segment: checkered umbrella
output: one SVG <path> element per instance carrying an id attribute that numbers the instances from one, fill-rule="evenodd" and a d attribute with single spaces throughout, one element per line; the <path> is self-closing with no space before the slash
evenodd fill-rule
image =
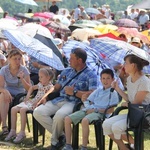
<path id="1" fill-rule="evenodd" d="M 95 72 L 98 76 L 99 77 L 100 77 L 100 73 L 103 69 L 107 68 L 111 68 L 112 70 L 114 69 L 110 67 L 112 66 L 108 66 L 105 62 L 105 59 L 103 59 L 102 55 L 96 51 L 92 48 L 91 49 L 87 43 L 86 43 L 73 40 L 69 40 L 63 47 L 63 49 L 64 53 L 68 60 L 70 58 L 70 54 L 72 49 L 77 48 L 81 48 L 86 51 L 87 55 L 87 58 L 86 63 L 89 68 Z M 115 78 L 117 78 L 119 82 L 119 86 L 123 89 L 123 85 L 122 85 L 121 81 L 115 73 Z"/>
<path id="2" fill-rule="evenodd" d="M 130 19 L 120 19 L 116 21 L 115 21 L 114 25 L 119 26 L 117 27 L 121 27 L 134 28 L 139 28 L 138 24 L 134 21 Z"/>
<path id="3" fill-rule="evenodd" d="M 27 35 L 20 31 L 16 30 L 3 30 L 2 33 L 9 39 L 11 43 L 17 47 L 19 49 L 27 53 L 27 54 L 36 58 L 42 62 L 58 70 L 63 70 L 64 68 L 64 67 L 61 61 L 57 55 L 48 47 L 38 40 Z"/>
<path id="4" fill-rule="evenodd" d="M 99 39 L 92 39 L 90 45 L 90 46 L 98 52 L 102 54 L 104 58 L 109 58 L 123 64 L 124 62 L 124 57 L 128 54 L 133 54 L 149 62 L 150 62 L 150 55 L 145 51 L 130 44 L 123 41 L 113 39 L 105 37 L 103 37 Z M 145 73 L 150 73 L 150 66 L 147 66 L 143 68 Z"/>

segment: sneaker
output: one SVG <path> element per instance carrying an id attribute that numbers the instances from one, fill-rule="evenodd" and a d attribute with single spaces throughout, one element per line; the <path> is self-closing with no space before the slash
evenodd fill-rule
<path id="1" fill-rule="evenodd" d="M 16 136 L 16 132 L 14 131 L 10 131 L 9 133 L 4 140 L 5 142 L 6 140 L 6 142 L 11 140 L 15 138 Z"/>
<path id="2" fill-rule="evenodd" d="M 87 147 L 81 146 L 81 150 L 87 150 Z"/>
<path id="3" fill-rule="evenodd" d="M 60 145 L 61 143 L 62 147 L 66 144 L 66 139 L 65 135 L 62 135 L 58 138 Z"/>
<path id="4" fill-rule="evenodd" d="M 21 131 L 13 141 L 13 143 L 18 144 L 22 142 L 26 137 L 25 133 L 22 132 Z"/>
<path id="5" fill-rule="evenodd" d="M 65 147 L 64 146 L 62 150 L 73 150 L 72 146 L 70 144 L 66 144 Z"/>

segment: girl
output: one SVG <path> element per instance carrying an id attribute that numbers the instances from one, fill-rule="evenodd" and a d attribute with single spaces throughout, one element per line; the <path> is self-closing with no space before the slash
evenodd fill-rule
<path id="1" fill-rule="evenodd" d="M 26 137 L 25 132 L 25 127 L 27 118 L 26 117 L 26 112 L 29 110 L 33 110 L 36 106 L 40 99 L 45 99 L 48 94 L 52 91 L 53 91 L 53 84 L 51 82 L 54 76 L 54 73 L 48 68 L 41 68 L 39 71 L 39 80 L 40 82 L 36 85 L 31 86 L 24 101 L 16 106 L 14 106 L 11 110 L 11 129 L 9 133 L 5 139 L 5 141 L 8 141 L 12 139 L 12 138 L 16 138 L 12 141 L 15 143 L 19 143 Z M 16 137 L 16 129 L 17 113 L 20 112 L 21 118 L 21 129 L 18 135 Z M 36 95 L 33 99 L 30 99 L 31 93 L 38 88 L 38 91 Z"/>
<path id="2" fill-rule="evenodd" d="M 125 72 L 129 74 L 129 76 L 127 79 L 127 94 L 121 90 L 116 82 L 112 85 L 115 90 L 119 93 L 126 102 L 122 103 L 122 106 L 128 106 L 128 101 L 135 104 L 150 104 L 150 79 L 145 76 L 142 72 L 143 67 L 150 64 L 149 63 L 149 62 L 142 59 L 132 54 L 128 55 L 124 58 L 125 62 Z M 111 139 L 115 141 L 117 144 L 120 150 L 128 150 L 123 141 L 124 140 L 126 141 L 127 139 L 125 130 L 127 129 L 126 121 L 127 119 L 127 114 L 120 114 L 118 115 L 105 120 L 103 124 L 104 135 L 109 135 Z M 131 136 L 129 140 L 131 144 L 133 147 L 134 141 L 132 137 Z"/>

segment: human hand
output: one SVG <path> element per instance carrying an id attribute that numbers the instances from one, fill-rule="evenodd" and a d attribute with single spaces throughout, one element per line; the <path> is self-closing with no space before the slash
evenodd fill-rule
<path id="1" fill-rule="evenodd" d="M 47 102 L 46 99 L 47 98 L 44 98 L 40 100 L 36 105 L 37 108 L 40 104 L 44 104 L 43 105 Z"/>
<path id="2" fill-rule="evenodd" d="M 36 68 L 38 68 L 39 64 L 38 62 L 32 62 L 32 65 Z"/>
<path id="3" fill-rule="evenodd" d="M 73 93 L 74 89 L 74 85 L 72 86 L 65 86 L 64 91 L 65 89 L 65 93 L 68 95 L 72 95 L 71 96 L 75 93 Z"/>
<path id="4" fill-rule="evenodd" d="M 118 87 L 119 89 L 118 83 L 118 79 L 117 81 L 113 81 L 111 85 L 111 87 L 117 91 Z"/>
<path id="5" fill-rule="evenodd" d="M 24 77 L 24 72 L 22 71 L 20 71 L 17 75 L 18 78 L 21 79 Z"/>
<path id="6" fill-rule="evenodd" d="M 89 95 L 90 94 L 86 93 L 84 94 L 83 94 L 81 98 L 82 102 L 86 101 Z"/>

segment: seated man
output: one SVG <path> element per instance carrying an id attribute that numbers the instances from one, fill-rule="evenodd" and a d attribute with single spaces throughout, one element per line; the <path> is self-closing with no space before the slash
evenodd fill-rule
<path id="1" fill-rule="evenodd" d="M 112 92 L 111 89 L 111 83 L 112 83 L 114 79 L 114 75 L 112 70 L 110 69 L 104 69 L 101 73 L 101 83 L 102 81 L 103 88 L 99 88 L 92 93 L 87 99 L 87 100 L 83 101 L 85 107 L 82 109 L 66 117 L 65 118 L 65 126 L 66 142 L 66 146 L 62 149 L 65 150 L 73 150 L 72 146 L 71 145 L 71 134 L 72 130 L 71 129 L 71 125 L 72 123 L 76 124 L 80 122 L 81 120 L 82 130 L 82 146 L 81 150 L 87 150 L 88 139 L 89 133 L 89 125 L 92 121 L 97 120 L 98 120 L 101 118 L 103 118 L 104 112 L 106 108 L 114 104 L 117 104 L 119 101 L 118 95 L 116 91 Z M 109 116 L 114 110 L 114 108 L 110 108 L 107 113 L 106 116 Z M 84 96 L 83 95 L 83 100 L 84 100 Z"/>
<path id="2" fill-rule="evenodd" d="M 72 67 L 67 68 L 61 72 L 57 82 L 54 87 L 54 91 L 60 91 L 60 96 L 50 101 L 46 102 L 42 99 L 40 103 L 45 103 L 39 106 L 35 109 L 33 114 L 36 120 L 45 128 L 51 133 L 52 133 L 51 142 L 51 150 L 57 150 L 65 145 L 63 129 L 64 131 L 64 118 L 68 115 L 72 113 L 75 103 L 79 102 L 83 94 L 86 93 L 91 92 L 97 88 L 99 84 L 97 75 L 92 72 L 86 65 L 86 63 L 87 55 L 85 51 L 80 48 L 76 48 L 71 51 L 70 58 L 70 66 Z M 53 119 L 49 116 L 51 116 L 54 115 Z"/>

